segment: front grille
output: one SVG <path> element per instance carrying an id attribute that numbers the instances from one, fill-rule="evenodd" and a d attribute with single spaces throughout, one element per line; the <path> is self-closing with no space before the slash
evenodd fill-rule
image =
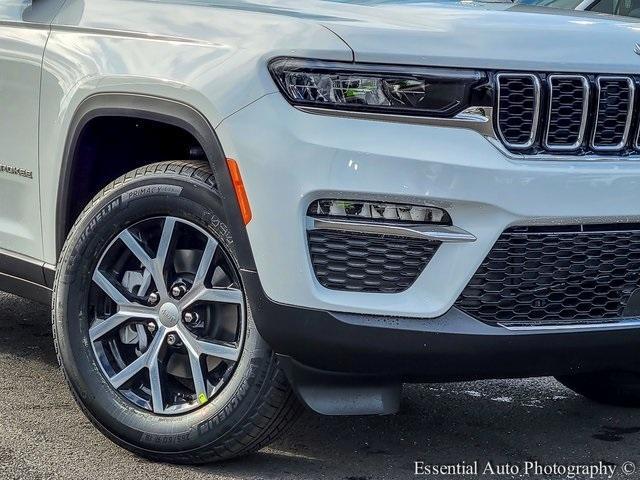
<path id="1" fill-rule="evenodd" d="M 406 238 L 326 230 L 312 230 L 307 232 L 311 259 L 315 275 L 320 284 L 328 289 L 358 292 L 397 293 L 404 291 L 412 285 L 438 249 L 440 242 Z"/>
<path id="2" fill-rule="evenodd" d="M 624 147 L 627 141 L 633 112 L 632 108 L 634 92 L 634 84 L 630 78 L 618 77 L 598 78 L 598 108 L 592 145 L 594 149 L 603 150 L 609 149 L 618 150 Z"/>
<path id="3" fill-rule="evenodd" d="M 582 76 L 556 75 L 549 77 L 550 98 L 548 119 L 545 142 L 545 147 L 550 150 L 562 150 L 578 148 L 584 140 L 588 117 L 589 95 L 589 84 L 587 79 Z"/>
<path id="4" fill-rule="evenodd" d="M 632 316 L 639 316 L 636 307 L 629 304 L 630 297 L 640 286 L 640 225 L 622 229 L 618 226 L 583 226 L 562 228 L 547 227 L 513 228 L 503 233 L 456 302 L 456 306 L 473 317 L 492 324 L 545 324 L 586 323 L 594 321 L 610 321 Z"/>
<path id="5" fill-rule="evenodd" d="M 540 82 L 534 75 L 508 74 L 497 74 L 499 99 L 497 119 L 501 136 L 506 145 L 517 149 L 530 147 L 535 140 L 539 115 L 540 101 Z"/>
<path id="6" fill-rule="evenodd" d="M 497 103 L 496 127 L 499 137 L 509 150 L 520 153 L 549 153 L 556 154 L 569 152 L 576 155 L 603 154 L 631 155 L 640 153 L 636 140 L 639 132 L 639 121 L 636 114 L 636 78 L 631 76 L 609 76 L 603 75 L 498 73 L 496 77 Z"/>

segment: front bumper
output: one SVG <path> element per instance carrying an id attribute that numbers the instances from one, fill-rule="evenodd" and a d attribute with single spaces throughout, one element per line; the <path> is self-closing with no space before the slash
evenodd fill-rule
<path id="1" fill-rule="evenodd" d="M 257 272 L 245 269 L 242 274 L 252 313 L 260 334 L 275 351 L 299 396 L 312 408 L 324 414 L 388 414 L 398 409 L 401 382 L 441 381 L 568 374 L 608 370 L 640 370 L 640 321 L 634 320 L 601 326 L 515 330 L 478 321 L 452 306 L 504 230 L 515 225 L 603 224 L 640 222 L 640 163 L 631 160 L 549 161 L 510 158 L 479 133 L 464 129 L 323 116 L 301 112 L 287 104 L 279 93 L 264 97 L 226 120 L 217 130 L 227 156 L 237 159 L 254 216 L 247 229 Z M 412 286 L 400 293 L 360 293 L 326 289 L 315 278 L 308 249 L 306 214 L 310 202 L 325 198 L 403 203 L 441 207 L 449 213 L 454 224 L 477 238 L 475 242 L 443 243 Z"/>
<path id="2" fill-rule="evenodd" d="M 355 314 L 426 319 L 439 317 L 448 312 L 502 232 L 512 225 L 527 225 L 640 222 L 640 162 L 624 160 L 545 161 L 507 156 L 479 133 L 471 130 L 315 115 L 299 111 L 288 104 L 278 92 L 262 98 L 224 121 L 217 130 L 227 155 L 238 160 L 254 216 L 247 229 L 257 271 L 267 297 L 277 303 L 324 311 L 347 312 Z M 320 198 L 334 198 L 434 205 L 446 209 L 456 225 L 476 236 L 476 242 L 443 244 L 414 284 L 404 292 L 394 294 L 346 292 L 326 289 L 316 280 L 311 265 L 306 236 L 305 216 L 309 203 Z"/>
<path id="3" fill-rule="evenodd" d="M 358 415 L 395 413 L 399 409 L 401 384 L 407 382 L 430 382 L 575 374 L 587 372 L 626 370 L 640 371 L 638 348 L 640 341 L 640 326 L 637 320 L 601 328 L 593 327 L 515 331 L 481 322 L 454 308 L 436 320 L 337 313 L 294 307 L 276 303 L 266 298 L 257 274 L 245 270 L 242 275 L 254 320 L 261 335 L 279 356 L 280 363 L 299 397 L 316 412 L 329 415 Z"/>
<path id="4" fill-rule="evenodd" d="M 294 360 L 299 366 L 323 372 L 364 378 L 387 379 L 399 382 L 445 381 L 575 374 L 583 372 L 639 369 L 640 322 L 636 320 L 611 325 L 606 328 L 596 327 L 513 330 L 481 322 L 454 308 L 436 319 L 421 319 L 350 314 L 297 308 L 272 302 L 263 294 L 257 274 L 244 272 L 243 279 L 248 291 L 254 319 L 261 334 L 278 354 Z"/>

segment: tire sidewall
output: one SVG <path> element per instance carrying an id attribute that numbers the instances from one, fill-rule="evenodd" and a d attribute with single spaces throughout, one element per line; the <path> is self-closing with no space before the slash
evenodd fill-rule
<path id="1" fill-rule="evenodd" d="M 60 360 L 69 383 L 78 401 L 96 423 L 119 441 L 129 446 L 150 452 L 175 453 L 204 448 L 213 443 L 220 444 L 251 411 L 251 406 L 259 397 L 273 364 L 271 360 L 272 353 L 258 334 L 246 301 L 246 321 L 243 351 L 232 376 L 222 390 L 205 405 L 191 412 L 173 416 L 157 415 L 135 406 L 115 390 L 105 377 L 95 357 L 88 333 L 88 296 L 91 277 L 101 255 L 114 238 L 124 229 L 144 219 L 159 216 L 174 216 L 194 223 L 210 233 L 225 249 L 239 271 L 232 238 L 224 220 L 222 202 L 218 194 L 205 184 L 170 174 L 159 174 L 132 179 L 123 183 L 103 195 L 82 213 L 66 243 L 59 265 L 54 292 L 54 327 Z"/>

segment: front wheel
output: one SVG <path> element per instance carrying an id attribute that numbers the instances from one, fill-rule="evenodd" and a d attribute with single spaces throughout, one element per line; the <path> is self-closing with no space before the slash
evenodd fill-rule
<path id="1" fill-rule="evenodd" d="M 571 390 L 588 398 L 599 403 L 610 405 L 628 407 L 640 407 L 640 373 L 632 372 L 624 372 L 607 372 L 589 373 L 566 376 L 556 377 L 558 381 Z"/>
<path id="2" fill-rule="evenodd" d="M 96 196 L 74 225 L 61 255 L 54 288 L 53 327 L 59 362 L 76 400 L 92 422 L 115 443 L 152 459 L 180 463 L 200 463 L 224 459 L 255 451 L 273 440 L 296 416 L 300 408 L 272 352 L 258 334 L 249 309 L 229 231 L 223 220 L 222 205 L 209 166 L 203 163 L 165 162 L 134 171 L 112 183 Z"/>

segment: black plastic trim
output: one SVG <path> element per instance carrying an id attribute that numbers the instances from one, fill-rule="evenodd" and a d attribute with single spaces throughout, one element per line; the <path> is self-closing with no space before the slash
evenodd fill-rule
<path id="1" fill-rule="evenodd" d="M 51 290 L 46 284 L 44 265 L 42 262 L 20 258 L 3 252 L 0 256 L 0 290 L 30 299 L 48 305 L 51 301 Z"/>
<path id="2" fill-rule="evenodd" d="M 257 327 L 263 337 L 279 355 L 291 358 L 301 365 L 330 374 L 349 374 L 354 378 L 385 379 L 407 382 L 469 380 L 491 378 L 514 378 L 565 374 L 613 369 L 640 369 L 640 359 L 637 354 L 637 346 L 640 342 L 640 327 L 615 325 L 574 330 L 569 329 L 516 331 L 483 323 L 454 308 L 441 317 L 430 319 L 388 317 L 329 312 L 277 304 L 267 298 L 255 273 L 243 272 L 243 280 Z"/>
<path id="3" fill-rule="evenodd" d="M 55 267 L 51 265 L 45 264 L 44 263 L 43 269 L 45 282 L 45 286 L 49 288 L 53 288 L 54 283 L 55 279 Z"/>
<path id="4" fill-rule="evenodd" d="M 202 147 L 210 164 L 223 200 L 226 216 L 226 223 L 230 228 L 241 268 L 255 270 L 255 265 L 248 238 L 230 178 L 223 149 L 212 126 L 200 112 L 188 105 L 165 98 L 125 93 L 100 93 L 87 98 L 78 108 L 71 123 L 65 148 L 65 152 L 61 167 L 57 204 L 56 223 L 57 227 L 56 238 L 56 251 L 58 256 L 65 241 L 69 220 L 67 216 L 72 199 L 70 182 L 78 140 L 84 128 L 90 120 L 103 116 L 122 116 L 157 121 L 181 128 L 193 135 Z"/>
<path id="5" fill-rule="evenodd" d="M 0 273 L 20 278 L 30 282 L 42 285 L 46 285 L 43 268 L 43 262 L 38 262 L 34 260 L 29 260 L 21 258 L 5 253 L 0 253 Z"/>
<path id="6" fill-rule="evenodd" d="M 27 281 L 17 277 L 0 273 L 0 290 L 9 293 L 17 295 L 42 304 L 48 305 L 51 303 L 52 295 L 51 289 L 41 285 Z"/>
<path id="7" fill-rule="evenodd" d="M 305 366 L 288 357 L 279 356 L 279 364 L 285 372 L 299 398 L 309 407 L 316 412 L 323 415 L 383 415 L 396 413 L 399 409 L 402 385 L 399 381 L 382 379 L 366 376 L 355 376 L 348 374 L 331 373 Z"/>

